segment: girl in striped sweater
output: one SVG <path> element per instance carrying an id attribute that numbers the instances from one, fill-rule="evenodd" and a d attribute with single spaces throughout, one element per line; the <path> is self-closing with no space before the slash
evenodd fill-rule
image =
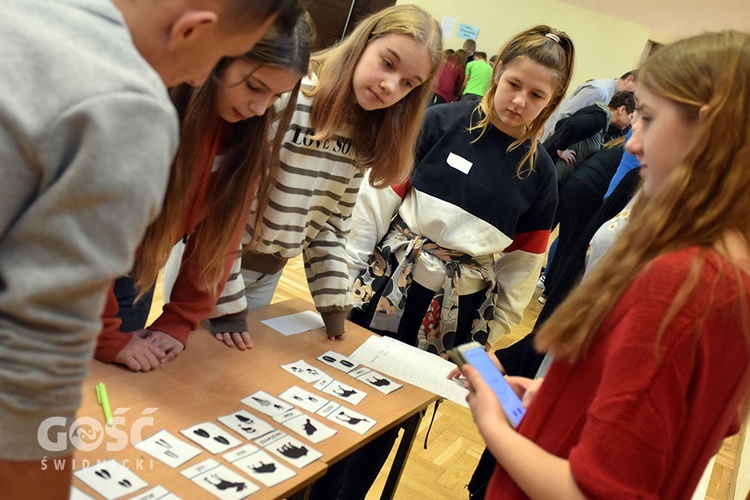
<path id="1" fill-rule="evenodd" d="M 351 306 L 345 250 L 352 210 L 365 171 L 369 170 L 371 185 L 381 187 L 407 179 L 413 163 L 415 145 L 425 106 L 440 59 L 442 39 L 439 24 L 423 9 L 408 4 L 385 9 L 366 18 L 340 43 L 313 56 L 313 73 L 304 82 L 295 104 L 285 100 L 276 104 L 277 111 L 293 106 L 292 124 L 279 132 L 283 134 L 279 171 L 264 208 L 252 207 L 244 240 L 245 250 L 213 313 L 224 316 L 212 320 L 212 329 L 217 339 L 243 350 L 252 346 L 245 321 L 245 311 L 269 304 L 284 266 L 289 259 L 303 253 L 308 282 L 317 308 L 323 318 L 328 339 L 343 339 L 345 317 Z"/>

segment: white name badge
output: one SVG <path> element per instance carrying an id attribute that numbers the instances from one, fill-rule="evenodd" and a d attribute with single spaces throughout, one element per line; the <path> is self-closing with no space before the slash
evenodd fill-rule
<path id="1" fill-rule="evenodd" d="M 465 174 L 468 174 L 473 164 L 473 163 L 451 152 L 448 156 L 446 161 L 448 165 L 460 171 Z"/>

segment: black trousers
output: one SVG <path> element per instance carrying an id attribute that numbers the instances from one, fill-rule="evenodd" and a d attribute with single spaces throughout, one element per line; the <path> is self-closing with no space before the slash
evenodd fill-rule
<path id="1" fill-rule="evenodd" d="M 310 500 L 333 500 L 364 499 L 391 451 L 401 428 L 407 426 L 408 421 L 386 432 L 351 455 L 330 467 L 326 475 L 313 485 Z M 374 314 L 375 305 L 380 298 L 377 294 L 371 301 L 372 306 L 366 311 L 353 311 L 350 320 L 381 335 L 392 337 L 410 345 L 416 345 L 420 325 L 434 296 L 435 292 L 413 282 L 409 288 L 401 322 L 396 333 L 380 331 L 367 327 Z M 459 297 L 459 314 L 457 320 L 457 333 L 454 345 L 460 345 L 470 338 L 473 319 L 485 295 L 484 290 L 476 293 Z"/>
<path id="2" fill-rule="evenodd" d="M 119 304 L 119 310 L 117 316 L 123 321 L 119 331 L 126 332 L 130 332 L 145 328 L 153 299 L 154 290 L 153 286 L 147 291 L 143 295 L 137 302 L 135 300 L 138 294 L 138 290 L 135 284 L 134 278 L 130 274 L 116 279 L 114 287 L 115 295 Z"/>

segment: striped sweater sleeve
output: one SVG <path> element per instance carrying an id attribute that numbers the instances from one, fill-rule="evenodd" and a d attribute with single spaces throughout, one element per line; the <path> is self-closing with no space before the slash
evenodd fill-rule
<path id="1" fill-rule="evenodd" d="M 344 311 L 351 308 L 351 295 L 349 291 L 348 270 L 346 256 L 346 244 L 351 225 L 351 217 L 364 172 L 358 170 L 344 191 L 336 207 L 313 239 L 307 242 L 304 252 L 304 258 L 305 270 L 310 290 L 317 309 L 322 313 L 329 311 Z"/>

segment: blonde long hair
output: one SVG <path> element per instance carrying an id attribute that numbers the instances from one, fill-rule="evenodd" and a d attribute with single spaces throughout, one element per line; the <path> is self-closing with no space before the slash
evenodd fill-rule
<path id="1" fill-rule="evenodd" d="M 442 38 L 440 25 L 426 10 L 413 5 L 398 5 L 381 10 L 364 18 L 350 34 L 336 45 L 313 55 L 312 66 L 318 77 L 318 84 L 310 91 L 303 91 L 309 97 L 313 97 L 311 118 L 316 140 L 326 140 L 332 138 L 343 124 L 352 132 L 352 143 L 357 156 L 357 164 L 362 168 L 370 168 L 370 182 L 375 188 L 407 180 L 414 165 L 414 152 L 428 97 L 432 91 L 434 78 L 442 58 Z M 351 84 L 355 68 L 366 46 L 372 41 L 391 34 L 409 35 L 427 48 L 432 64 L 432 69 L 426 81 L 410 92 L 399 102 L 385 109 L 365 112 L 356 102 L 353 89 Z"/>
<path id="2" fill-rule="evenodd" d="M 281 127 L 287 128 L 294 109 L 299 83 L 291 93 L 291 102 L 283 116 L 277 118 L 272 107 L 263 115 L 234 124 L 223 122 L 216 110 L 216 96 L 220 82 L 217 75 L 235 59 L 225 58 L 219 62 L 211 78 L 199 88 L 184 84 L 172 89 L 171 96 L 180 116 L 180 147 L 172 165 L 166 196 L 160 215 L 149 227 L 139 249 L 134 270 L 136 284 L 141 292 L 149 289 L 156 280 L 158 273 L 165 264 L 173 245 L 181 238 L 179 221 L 185 209 L 185 199 L 196 169 L 196 163 L 200 148 L 207 135 L 221 128 L 224 153 L 221 165 L 211 182 L 206 198 L 209 203 L 206 217 L 190 237 L 201 241 L 189 258 L 196 259 L 196 265 L 200 272 L 200 285 L 206 290 L 214 290 L 223 275 L 227 248 L 236 227 L 244 222 L 251 198 L 257 194 L 258 205 L 262 210 L 267 203 L 279 163 L 278 158 L 282 133 L 269 142 L 267 138 L 272 121 L 279 118 Z M 270 32 L 260 40 L 252 50 L 241 58 L 252 63 L 256 69 L 261 66 L 272 66 L 290 69 L 302 76 L 307 73 L 314 35 L 314 29 L 309 15 L 302 15 L 291 34 L 285 34 L 276 30 Z M 262 235 L 262 225 L 259 220 L 254 229 L 253 246 Z M 244 80 L 228 84 L 244 84 Z"/>
<path id="3" fill-rule="evenodd" d="M 494 105 L 494 100 L 500 78 L 507 66 L 517 59 L 524 57 L 554 71 L 555 81 L 554 95 L 551 100 L 535 120 L 528 124 L 525 133 L 509 146 L 508 152 L 518 148 L 528 140 L 531 142 L 529 150 L 522 158 L 517 168 L 517 174 L 529 173 L 534 170 L 537 155 L 538 141 L 543 131 L 544 124 L 561 103 L 567 91 L 573 71 L 575 56 L 573 42 L 566 33 L 545 25 L 537 25 L 514 36 L 501 48 L 497 55 L 497 62 L 494 67 L 491 83 L 475 113 L 481 109 L 480 117 L 477 123 L 471 125 L 470 130 L 481 130 L 476 142 L 492 126 L 492 122 L 497 118 Z"/>
<path id="4" fill-rule="evenodd" d="M 575 362 L 587 353 L 600 326 L 638 273 L 658 256 L 691 246 L 703 247 L 660 327 L 659 338 L 696 287 L 709 250 L 714 249 L 726 255 L 723 239 L 728 233 L 739 233 L 746 242 L 750 231 L 750 144 L 746 138 L 750 126 L 750 35 L 734 31 L 693 36 L 665 47 L 647 59 L 639 73 L 639 85 L 677 105 L 686 120 L 698 120 L 697 139 L 688 152 L 685 159 L 668 178 L 666 184 L 648 200 L 641 197 L 632 210 L 629 223 L 618 240 L 590 275 L 555 312 L 544 325 L 537 336 L 537 348 L 551 350 L 558 356 Z M 733 264 L 739 289 L 744 290 L 741 277 L 749 267 Z M 747 304 L 742 303 L 743 323 L 748 337 Z"/>

